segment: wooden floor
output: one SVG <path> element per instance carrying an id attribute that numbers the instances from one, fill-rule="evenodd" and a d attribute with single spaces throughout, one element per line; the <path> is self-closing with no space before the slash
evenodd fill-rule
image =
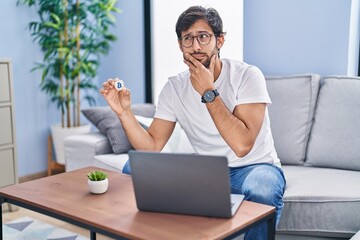
<path id="1" fill-rule="evenodd" d="M 3 204 L 4 208 L 3 215 L 2 215 L 4 223 L 19 218 L 27 216 L 53 225 L 62 228 L 66 229 L 73 232 L 84 236 L 90 238 L 89 231 L 89 230 L 84 229 L 68 223 L 56 219 L 30 210 L 23 208 L 16 207 L 15 206 L 16 210 L 11 212 L 7 210 L 6 204 Z M 113 239 L 99 234 L 97 234 L 97 240 L 110 240 Z"/>

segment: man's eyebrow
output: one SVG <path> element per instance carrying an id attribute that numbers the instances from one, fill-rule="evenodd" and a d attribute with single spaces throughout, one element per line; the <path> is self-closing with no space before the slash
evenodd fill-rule
<path id="1" fill-rule="evenodd" d="M 202 31 L 197 31 L 196 34 L 198 34 L 205 33 L 210 34 L 208 31 L 204 30 Z M 186 33 L 188 34 L 184 34 L 183 37 L 194 35 L 191 33 Z"/>

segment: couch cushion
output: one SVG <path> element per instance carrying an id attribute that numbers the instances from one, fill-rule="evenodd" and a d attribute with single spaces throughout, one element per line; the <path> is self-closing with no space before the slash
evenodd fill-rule
<path id="1" fill-rule="evenodd" d="M 162 150 L 162 152 L 179 153 L 195 153 L 195 151 L 192 146 L 185 132 L 178 122 L 175 126 L 175 127 L 171 136 L 166 144 Z M 138 121 L 138 122 L 144 126 L 144 128 L 148 128 L 152 122 L 153 118 L 144 117 L 144 116 L 135 115 L 135 117 Z"/>
<path id="2" fill-rule="evenodd" d="M 87 109 L 83 109 L 82 112 L 86 118 L 98 128 L 100 132 L 107 136 L 111 145 L 113 152 L 117 154 L 128 152 L 129 150 L 133 148 L 127 138 L 120 122 L 116 114 L 108 107 L 92 107 Z M 155 110 L 155 106 L 151 104 L 133 104 L 132 109 L 133 113 L 141 116 L 150 117 L 154 116 Z"/>
<path id="3" fill-rule="evenodd" d="M 127 153 L 122 153 L 124 154 L 111 154 L 97 155 L 94 157 L 94 161 L 92 165 L 93 166 L 103 168 L 110 170 L 119 172 L 121 173 L 123 168 L 127 161 L 128 161 L 129 157 Z"/>
<path id="4" fill-rule="evenodd" d="M 305 159 L 305 154 L 311 127 L 313 120 L 314 110 L 319 88 L 320 76 L 318 75 L 300 75 L 298 76 L 276 77 L 266 77 L 266 81 L 268 90 L 272 103 L 269 107 L 269 114 L 271 123 L 271 127 L 274 140 L 275 147 L 282 163 L 287 164 L 302 164 Z"/>
<path id="5" fill-rule="evenodd" d="M 320 91 L 316 110 L 314 123 L 309 142 L 307 158 L 306 163 L 314 166 L 356 170 L 360 170 L 360 78 L 340 77 L 326 77 L 323 81 Z"/>
<path id="6" fill-rule="evenodd" d="M 337 237 L 349 238 L 360 229 L 360 216 L 359 212 L 360 206 L 360 188 L 356 187 L 360 180 L 360 172 L 354 171 L 311 167 L 301 166 L 282 166 L 287 180 L 287 185 L 284 197 L 284 206 L 279 224 L 276 230 L 281 233 L 289 233 L 318 236 Z"/>

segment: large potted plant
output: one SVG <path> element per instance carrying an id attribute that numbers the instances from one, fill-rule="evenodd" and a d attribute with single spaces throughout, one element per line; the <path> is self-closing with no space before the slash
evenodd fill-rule
<path id="1" fill-rule="evenodd" d="M 111 14 L 121 11 L 114 6 L 118 0 L 18 0 L 18 2 L 37 9 L 39 20 L 30 22 L 28 27 L 34 39 L 40 46 L 44 54 L 43 62 L 35 64 L 34 70 L 42 70 L 42 76 L 40 86 L 43 91 L 45 91 L 60 110 L 61 114 L 61 124 L 51 126 L 51 130 L 56 154 L 56 161 L 61 164 L 65 162 L 64 158 L 63 139 L 72 134 L 74 130 L 84 133 L 90 131 L 90 125 L 82 126 L 80 122 L 80 110 L 81 102 L 84 98 L 91 105 L 95 104 L 95 99 L 91 96 L 91 92 L 97 88 L 93 81 L 96 75 L 100 63 L 99 59 L 101 55 L 107 54 L 110 48 L 110 43 L 117 38 L 109 32 L 109 27 L 115 23 L 115 17 Z"/>

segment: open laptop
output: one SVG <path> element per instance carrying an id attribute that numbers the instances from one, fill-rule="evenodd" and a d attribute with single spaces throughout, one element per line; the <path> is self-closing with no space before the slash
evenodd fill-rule
<path id="1" fill-rule="evenodd" d="M 233 216 L 243 200 L 244 195 L 230 194 L 230 184 L 229 171 L 226 157 L 198 155 L 194 154 L 161 153 L 155 152 L 139 151 L 129 150 L 131 173 L 135 194 L 137 206 L 139 210 L 181 214 L 228 218 Z"/>

